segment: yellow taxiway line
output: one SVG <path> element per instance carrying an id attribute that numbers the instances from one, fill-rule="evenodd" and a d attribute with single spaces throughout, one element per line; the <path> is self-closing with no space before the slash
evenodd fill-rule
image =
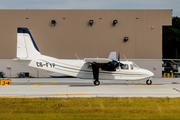
<path id="1" fill-rule="evenodd" d="M 51 97 L 64 96 L 76 96 L 81 95 L 79 96 L 83 95 L 81 96 L 86 95 L 95 95 L 97 94 L 89 93 L 84 93 L 80 94 L 56 94 L 42 95 L 22 95 L 8 96 L 0 96 L 0 98 L 22 98 L 35 97 Z"/>
<path id="2" fill-rule="evenodd" d="M 137 83 L 132 84 L 132 85 L 148 85 L 146 83 L 140 83 L 140 84 Z M 150 85 L 163 85 L 163 83 L 155 83 Z M 130 84 L 131 85 L 131 84 Z"/>
<path id="3" fill-rule="evenodd" d="M 44 85 L 51 84 L 55 84 L 59 82 L 48 82 L 50 83 L 45 83 L 33 84 L 31 85 Z"/>

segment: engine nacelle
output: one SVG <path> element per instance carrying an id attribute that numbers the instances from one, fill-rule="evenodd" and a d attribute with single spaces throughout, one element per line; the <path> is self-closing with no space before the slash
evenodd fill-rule
<path id="1" fill-rule="evenodd" d="M 102 70 L 111 71 L 116 71 L 116 68 L 119 67 L 119 64 L 122 64 L 114 60 L 108 63 L 96 63 L 98 67 L 102 69 Z"/>

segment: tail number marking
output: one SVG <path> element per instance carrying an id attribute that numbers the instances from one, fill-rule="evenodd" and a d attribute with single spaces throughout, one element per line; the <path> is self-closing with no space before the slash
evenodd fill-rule
<path id="1" fill-rule="evenodd" d="M 40 62 L 36 62 L 37 67 L 49 67 L 54 68 L 55 67 L 55 63 L 47 63 L 49 62 L 44 63 Z"/>

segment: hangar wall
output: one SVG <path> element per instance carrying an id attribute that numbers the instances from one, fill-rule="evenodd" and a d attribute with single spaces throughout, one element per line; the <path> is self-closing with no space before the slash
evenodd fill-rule
<path id="1" fill-rule="evenodd" d="M 116 51 L 121 53 L 121 57 L 122 59 L 124 54 L 128 59 L 138 60 L 142 61 L 143 60 L 148 63 L 154 60 L 159 64 L 162 58 L 162 26 L 171 25 L 172 15 L 172 10 L 169 9 L 165 10 L 0 10 L 0 40 L 1 44 L 0 59 L 1 59 L 0 64 L 4 64 L 2 59 L 12 59 L 16 57 L 16 49 L 17 27 L 25 27 L 29 28 L 32 35 L 35 40 L 38 47 L 41 53 L 50 56 L 62 59 L 76 59 L 75 52 L 80 59 L 96 57 L 107 57 L 111 51 Z M 156 65 L 156 70 L 152 71 L 155 73 L 155 77 L 161 77 L 161 70 L 160 65 Z M 57 24 L 55 26 L 51 24 L 51 20 L 55 20 Z M 147 68 L 151 70 L 153 68 L 151 64 L 147 65 L 146 63 Z M 123 42 L 124 37 L 128 37 L 130 39 L 126 42 Z M 90 19 L 94 21 L 92 26 L 88 23 Z M 114 27 L 113 20 L 118 20 L 118 22 Z M 142 67 L 146 64 L 141 64 L 142 62 L 138 62 L 140 67 Z M 28 67 L 24 69 L 31 71 Z M 13 63 L 9 62 L 9 64 L 15 64 Z M 7 68 L 1 68 L 2 70 Z M 16 75 L 11 75 L 12 77 Z"/>

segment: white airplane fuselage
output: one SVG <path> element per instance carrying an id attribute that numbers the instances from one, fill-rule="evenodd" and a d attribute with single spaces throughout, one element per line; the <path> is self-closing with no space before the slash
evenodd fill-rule
<path id="1" fill-rule="evenodd" d="M 42 55 L 41 56 L 40 58 L 32 58 L 32 60 L 20 60 L 18 61 L 22 64 L 32 67 L 41 69 L 54 72 L 63 74 L 79 78 L 86 79 L 93 79 L 93 75 L 92 68 L 88 65 L 91 63 L 87 63 L 83 60 L 74 60 L 62 59 L 58 59 Z M 102 79 L 104 80 L 108 79 L 109 80 L 137 80 L 148 79 L 154 76 L 154 75 L 151 71 L 133 66 L 134 67 L 132 70 L 130 65 L 134 64 L 132 63 L 134 62 L 126 61 L 121 61 L 121 63 L 126 64 L 128 65 L 128 69 L 123 69 L 119 68 L 115 71 L 109 71 L 101 70 L 100 68 L 99 75 L 99 79 L 102 80 Z"/>

